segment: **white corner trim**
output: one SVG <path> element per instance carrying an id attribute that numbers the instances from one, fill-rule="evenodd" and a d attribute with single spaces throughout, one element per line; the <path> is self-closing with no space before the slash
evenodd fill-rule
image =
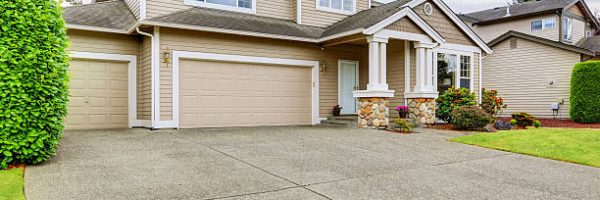
<path id="1" fill-rule="evenodd" d="M 352 0 L 352 11 L 348 11 L 336 9 L 328 7 L 324 7 L 320 5 L 319 0 L 314 0 L 316 5 L 316 10 L 321 11 L 328 12 L 345 15 L 352 15 L 356 13 L 356 9 L 357 4 L 356 1 L 358 0 Z"/>
<path id="2" fill-rule="evenodd" d="M 145 20 L 147 17 L 147 0 L 141 0 L 140 5 L 140 21 L 143 20 Z"/>
<path id="3" fill-rule="evenodd" d="M 228 62 L 250 63 L 257 64 L 272 64 L 288 66 L 299 66 L 310 67 L 312 71 L 312 124 L 315 125 L 320 123 L 319 112 L 319 62 L 315 61 L 288 59 L 264 57 L 247 56 L 223 54 L 181 51 L 172 51 L 172 66 L 173 70 L 172 74 L 173 94 L 173 108 L 172 125 L 174 126 L 169 128 L 179 128 L 179 93 L 180 95 L 179 76 L 180 60 L 183 58 L 195 60 L 221 61 Z"/>
<path id="4" fill-rule="evenodd" d="M 159 63 L 160 55 L 160 27 L 154 27 L 152 40 L 151 59 L 151 73 L 152 73 L 151 77 L 152 87 L 151 91 L 152 97 L 152 116 L 154 128 L 158 128 L 158 124 L 160 121 L 160 61 Z"/>
<path id="5" fill-rule="evenodd" d="M 217 4 L 213 3 L 209 3 L 201 1 L 195 0 L 183 0 L 185 5 L 209 8 L 222 10 L 245 13 L 256 14 L 256 1 L 258 0 L 252 0 L 252 8 L 243 8 L 230 6 Z"/>
<path id="6" fill-rule="evenodd" d="M 438 43 L 445 43 L 445 39 L 432 27 L 424 20 L 420 17 L 410 8 L 404 8 L 391 16 L 364 30 L 363 33 L 367 35 L 371 35 L 377 32 L 382 30 L 386 27 L 395 22 L 403 18 L 403 17 L 407 17 L 423 30 L 432 38 Z"/>
<path id="7" fill-rule="evenodd" d="M 137 84 L 136 74 L 137 64 L 137 57 L 134 55 L 130 55 L 112 54 L 100 53 L 84 52 L 72 51 L 70 57 L 74 58 L 96 60 L 100 60 L 119 61 L 128 62 L 128 117 L 128 123 L 130 128 L 137 124 Z"/>
<path id="8" fill-rule="evenodd" d="M 302 24 L 302 0 L 296 0 L 296 18 L 297 24 Z"/>
<path id="9" fill-rule="evenodd" d="M 409 41 L 405 41 L 405 49 L 404 47 L 405 55 L 405 79 L 405 93 L 411 91 L 411 86 L 410 88 L 411 80 L 411 50 L 410 46 L 411 42 Z M 405 104 L 407 104 L 407 101 L 405 101 Z"/>
<path id="10" fill-rule="evenodd" d="M 66 24 L 67 29 L 80 30 L 92 31 L 101 32 L 111 33 L 122 34 L 129 34 L 127 30 L 114 29 L 110 28 L 105 28 L 93 26 L 80 25 L 72 24 Z"/>
<path id="11" fill-rule="evenodd" d="M 479 89 L 478 93 L 479 93 L 478 97 L 478 101 L 481 105 L 482 101 L 483 81 L 482 75 L 483 75 L 482 69 L 483 71 L 483 56 L 480 52 L 479 57 Z"/>

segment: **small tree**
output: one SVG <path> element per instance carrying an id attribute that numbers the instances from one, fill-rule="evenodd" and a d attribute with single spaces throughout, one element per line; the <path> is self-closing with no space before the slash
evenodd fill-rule
<path id="1" fill-rule="evenodd" d="M 600 123 L 600 61 L 590 61 L 581 63 L 575 65 L 572 75 L 571 82 L 570 109 L 570 116 L 572 120 L 582 123 Z"/>
<path id="2" fill-rule="evenodd" d="M 66 50 L 68 43 L 61 8 L 57 1 L 51 0 L 0 0 L 0 53 L 0 169 L 5 169 L 9 163 L 27 163 L 36 164 L 46 160 L 55 153 L 63 131 L 63 119 L 66 114 L 68 99 L 68 57 Z"/>

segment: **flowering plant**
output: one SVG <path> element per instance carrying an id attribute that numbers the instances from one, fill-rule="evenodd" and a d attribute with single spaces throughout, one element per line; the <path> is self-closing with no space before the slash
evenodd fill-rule
<path id="1" fill-rule="evenodd" d="M 487 112 L 495 117 L 496 117 L 502 114 L 502 111 L 508 108 L 508 106 L 505 102 L 503 98 L 499 97 L 498 96 L 498 91 L 494 90 L 487 90 L 483 87 L 482 94 L 482 98 L 481 107 Z"/>
<path id="2" fill-rule="evenodd" d="M 399 112 L 408 112 L 408 108 L 409 110 L 408 106 L 397 106 L 395 110 Z"/>

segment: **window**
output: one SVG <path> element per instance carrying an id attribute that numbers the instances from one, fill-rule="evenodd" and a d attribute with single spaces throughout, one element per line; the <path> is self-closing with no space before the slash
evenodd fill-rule
<path id="1" fill-rule="evenodd" d="M 471 88 L 471 57 L 467 56 L 462 56 L 461 54 L 460 59 L 460 63 L 461 67 L 460 72 L 460 87 L 463 88 Z"/>
<path id="2" fill-rule="evenodd" d="M 554 29 L 556 24 L 555 18 L 545 18 L 547 19 L 538 20 L 531 22 L 531 30 L 533 31 L 550 29 Z"/>
<path id="3" fill-rule="evenodd" d="M 257 0 L 184 0 L 184 4 L 190 5 L 210 8 L 226 10 L 232 11 L 252 13 L 255 13 L 255 1 Z"/>
<path id="4" fill-rule="evenodd" d="M 338 13 L 345 14 L 353 14 L 355 11 L 356 0 L 317 0 L 317 10 L 319 10 Z"/>
<path id="5" fill-rule="evenodd" d="M 473 72 L 472 71 L 472 56 L 443 53 L 437 53 L 437 86 L 438 92 L 442 93 L 450 88 L 465 88 L 472 89 Z"/>
<path id="6" fill-rule="evenodd" d="M 570 18 L 564 17 L 562 21 L 563 21 L 562 28 L 562 35 L 563 41 L 570 42 L 572 41 L 572 36 L 573 26 L 572 19 Z"/>

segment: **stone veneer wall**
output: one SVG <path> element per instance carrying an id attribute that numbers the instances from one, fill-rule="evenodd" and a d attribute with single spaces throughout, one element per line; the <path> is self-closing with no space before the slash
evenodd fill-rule
<path id="1" fill-rule="evenodd" d="M 409 113 L 409 118 L 415 119 L 415 121 L 418 125 L 429 124 L 434 124 L 435 122 L 435 99 L 427 98 L 416 98 L 412 99 L 408 99 Z"/>
<path id="2" fill-rule="evenodd" d="M 389 121 L 389 102 L 387 98 L 373 97 L 366 98 L 358 98 L 359 102 L 358 121 L 358 128 L 373 128 L 384 129 L 388 127 Z"/>

